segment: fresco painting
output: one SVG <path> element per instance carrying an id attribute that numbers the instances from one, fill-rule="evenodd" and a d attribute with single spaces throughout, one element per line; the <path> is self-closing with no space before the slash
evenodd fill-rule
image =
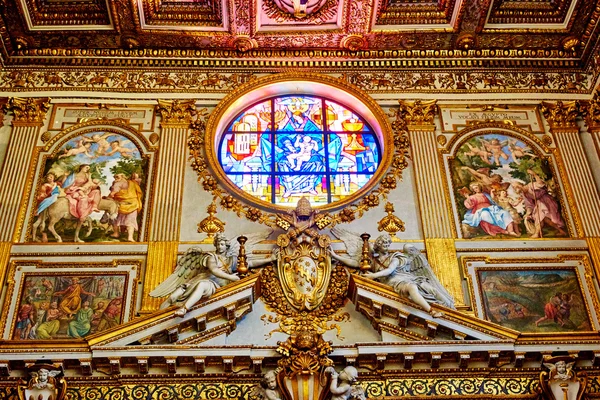
<path id="1" fill-rule="evenodd" d="M 69 140 L 47 159 L 43 168 L 43 182 L 39 186 L 36 193 L 31 237 L 33 241 L 54 242 L 88 242 L 141 241 L 139 233 L 142 220 L 142 211 L 147 181 L 147 163 L 136 146 L 126 137 L 115 132 L 98 131 L 77 136 Z"/>
<path id="2" fill-rule="evenodd" d="M 99 275 L 63 276 L 29 275 L 25 277 L 20 297 L 12 336 L 13 340 L 31 340 L 76 339 L 117 326 L 123 321 L 123 314 L 124 306 L 123 301 L 127 275 Z"/>
<path id="3" fill-rule="evenodd" d="M 546 332 L 561 332 L 590 331 L 591 327 L 584 299 L 580 289 L 576 271 L 563 269 L 549 270 L 532 270 L 504 269 L 500 270 L 478 270 L 478 277 L 481 287 L 485 318 L 495 323 L 518 331 L 535 333 Z"/>
<path id="4" fill-rule="evenodd" d="M 546 238 L 569 237 L 568 229 L 560 202 L 559 186 L 549 162 L 523 141 L 507 135 L 486 134 L 471 138 L 459 148 L 451 166 L 454 192 L 458 210 L 461 230 L 463 238 Z"/>

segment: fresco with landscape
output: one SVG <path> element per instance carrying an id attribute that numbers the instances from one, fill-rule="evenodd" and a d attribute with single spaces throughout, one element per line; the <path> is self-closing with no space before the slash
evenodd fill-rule
<path id="1" fill-rule="evenodd" d="M 146 185 L 146 162 L 133 142 L 124 136 L 115 132 L 98 131 L 77 136 L 69 140 L 47 159 L 43 168 L 43 179 L 36 192 L 31 238 L 35 241 L 84 242 L 128 241 L 132 242 L 142 240 L 139 236 Z"/>
<path id="2" fill-rule="evenodd" d="M 458 210 L 461 230 L 464 238 L 482 238 L 489 237 L 512 238 L 544 238 L 567 237 L 568 231 L 561 206 L 558 183 L 548 162 L 523 141 L 507 135 L 487 134 L 471 138 L 460 147 L 451 164 L 454 193 Z"/>
<path id="3" fill-rule="evenodd" d="M 58 276 L 30 275 L 25 277 L 17 309 L 17 313 L 12 336 L 14 340 L 38 339 L 42 340 L 79 338 L 117 326 L 123 321 L 124 295 L 127 275 L 104 275 Z"/>
<path id="4" fill-rule="evenodd" d="M 502 270 L 482 270 L 478 271 L 480 286 L 483 293 L 483 303 L 485 318 L 500 325 L 523 332 L 591 331 L 591 327 L 585 303 L 575 270 L 558 269 L 554 270 Z"/>

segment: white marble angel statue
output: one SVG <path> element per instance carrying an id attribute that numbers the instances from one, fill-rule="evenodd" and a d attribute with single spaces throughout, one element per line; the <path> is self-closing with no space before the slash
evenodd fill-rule
<path id="1" fill-rule="evenodd" d="M 358 376 L 358 372 L 356 368 L 352 366 L 347 366 L 338 374 L 333 367 L 327 367 L 325 372 L 331 374 L 331 381 L 329 389 L 331 395 L 331 400 L 366 400 L 366 398 L 363 387 L 356 383 Z"/>
<path id="2" fill-rule="evenodd" d="M 199 248 L 191 248 L 178 261 L 174 272 L 149 294 L 153 297 L 160 297 L 169 296 L 159 307 L 163 309 L 175 304 L 182 305 L 174 314 L 183 317 L 191 307 L 201 299 L 212 295 L 218 288 L 240 279 L 235 273 L 239 246 L 237 241 L 227 239 L 223 234 L 219 232 L 214 239 L 215 252 L 207 252 Z M 251 253 L 253 245 L 267 238 L 271 232 L 263 233 L 257 233 L 245 235 L 248 239 L 245 245 L 248 253 Z M 270 257 L 256 260 L 248 259 L 248 268 L 261 266 L 277 259 L 277 252 Z"/>
<path id="3" fill-rule="evenodd" d="M 367 272 L 364 276 L 381 282 L 392 287 L 398 294 L 411 300 L 423 308 L 434 317 L 440 317 L 442 313 L 433 309 L 429 304 L 434 303 L 443 305 L 449 308 L 454 308 L 454 299 L 441 284 L 433 272 L 426 258 L 413 245 L 404 245 L 404 251 L 388 251 L 393 239 L 387 234 L 383 234 L 376 238 L 371 253 L 372 266 L 375 272 Z M 331 232 L 337 237 L 343 241 L 346 247 L 349 257 L 340 256 L 331 250 L 331 256 L 351 268 L 359 268 L 363 242 L 359 235 L 339 227 L 334 227 Z"/>

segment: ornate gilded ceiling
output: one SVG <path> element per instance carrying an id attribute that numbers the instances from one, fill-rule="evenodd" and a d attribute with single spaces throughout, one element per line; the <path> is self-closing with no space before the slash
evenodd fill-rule
<path id="1" fill-rule="evenodd" d="M 594 62 L 600 16 L 600 2 L 578 0 L 219 0 L 1 0 L 0 4 L 2 55 L 5 65 L 25 65 L 186 67 L 199 65 L 201 59 L 236 59 L 258 67 L 260 60 L 291 59 L 318 62 L 335 59 L 343 63 L 370 60 L 399 60 L 398 66 L 405 69 L 472 68 L 551 69 L 587 70 Z"/>

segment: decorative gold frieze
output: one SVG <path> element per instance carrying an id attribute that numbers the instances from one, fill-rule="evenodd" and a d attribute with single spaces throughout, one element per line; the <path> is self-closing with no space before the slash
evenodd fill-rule
<path id="1" fill-rule="evenodd" d="M 551 129 L 564 128 L 577 128 L 576 119 L 579 114 L 579 102 L 575 101 L 563 102 L 559 100 L 555 103 L 546 102 L 542 102 L 540 109 L 549 124 Z"/>
<path id="2" fill-rule="evenodd" d="M 195 100 L 187 100 L 183 101 L 177 100 L 170 101 L 166 100 L 158 100 L 158 104 L 156 107 L 156 112 L 160 114 L 162 118 L 162 125 L 168 124 L 171 125 L 190 125 L 192 121 L 192 117 L 196 115 Z"/>
<path id="3" fill-rule="evenodd" d="M 433 120 L 437 113 L 437 99 L 425 101 L 417 100 L 411 102 L 402 100 L 399 99 L 400 109 L 403 114 L 403 118 L 408 126 L 430 126 L 434 124 Z"/>
<path id="4" fill-rule="evenodd" d="M 14 114 L 13 122 L 26 124 L 41 125 L 46 117 L 46 113 L 50 107 L 50 98 L 44 98 L 40 99 L 32 98 L 25 98 L 11 97 L 4 107 L 4 111 L 11 112 Z"/>

